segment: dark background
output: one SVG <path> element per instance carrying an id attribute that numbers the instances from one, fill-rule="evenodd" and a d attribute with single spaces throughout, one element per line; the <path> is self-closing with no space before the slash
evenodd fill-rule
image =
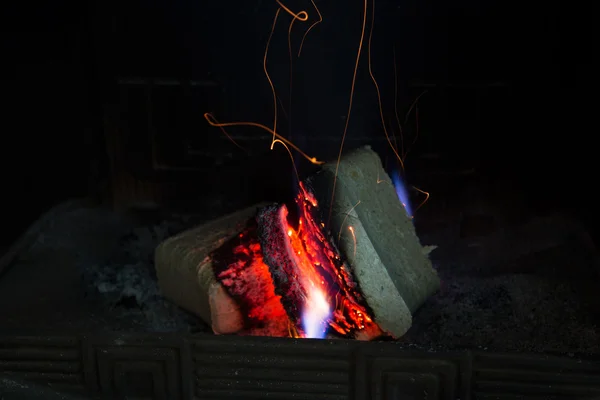
<path id="1" fill-rule="evenodd" d="M 263 53 L 277 4 L 274 0 L 230 1 L 106 1 L 74 2 L 58 0 L 44 3 L 14 2 L 2 4 L 2 90 L 3 104 L 1 160 L 2 182 L 2 244 L 8 244 L 45 210 L 64 199 L 85 195 L 103 196 L 115 188 L 115 167 L 111 167 L 110 140 L 126 140 L 119 153 L 135 182 L 206 182 L 169 196 L 192 199 L 217 189 L 244 195 L 247 190 L 267 191 L 281 186 L 281 176 L 291 176 L 287 153 L 281 149 L 258 158 L 268 149 L 270 139 L 262 131 L 247 127 L 229 131 L 255 155 L 248 157 L 202 120 L 202 113 L 212 111 L 220 121 L 249 120 L 271 124 L 273 112 L 273 98 L 262 70 Z M 512 1 L 377 1 L 371 63 L 382 91 L 386 119 L 393 120 L 394 88 L 393 48 L 397 55 L 398 107 L 402 118 L 416 97 L 428 89 L 419 102 L 419 138 L 407 162 L 408 180 L 418 181 L 419 170 L 477 168 L 479 179 L 505 178 L 513 181 L 523 197 L 540 207 L 561 206 L 576 209 L 593 228 L 595 219 L 595 125 L 592 121 L 592 6 L 557 0 L 534 4 Z M 294 61 L 292 123 L 280 112 L 280 130 L 309 153 L 325 160 L 336 156 L 347 110 L 349 89 L 361 26 L 362 0 L 316 0 L 325 20 L 307 36 L 302 57 Z M 346 149 L 366 143 L 385 150 L 375 94 L 367 73 L 363 55 Z M 271 46 L 268 67 L 285 109 L 289 112 L 287 32 L 290 16 L 282 12 Z M 153 122 L 150 130 L 145 108 L 148 87 L 123 84 L 123 79 L 194 81 L 198 85 L 152 86 Z M 166 168 L 142 167 L 155 148 L 160 149 Z M 311 21 L 315 16 L 309 0 L 289 0 L 289 8 L 309 10 Z M 229 164 L 228 174 L 254 178 L 227 183 L 217 176 Z M 251 185 L 267 172 L 281 175 L 269 184 Z M 297 23 L 293 41 L 296 47 L 306 25 Z M 413 118 L 406 124 L 407 135 L 415 135 Z"/>

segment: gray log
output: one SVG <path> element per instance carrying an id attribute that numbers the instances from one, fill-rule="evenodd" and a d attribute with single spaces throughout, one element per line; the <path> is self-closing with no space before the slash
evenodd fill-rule
<path id="1" fill-rule="evenodd" d="M 340 162 L 336 177 L 336 162 L 325 164 L 321 171 L 306 181 L 314 190 L 325 219 L 340 250 L 347 259 L 360 288 L 373 312 L 376 322 L 386 331 L 396 337 L 402 336 L 412 325 L 412 314 L 423 304 L 425 300 L 439 289 L 440 281 L 428 257 L 428 250 L 421 245 L 412 222 L 398 198 L 391 180 L 383 168 L 380 157 L 367 145 L 344 156 Z M 335 183 L 335 195 L 331 201 Z"/>

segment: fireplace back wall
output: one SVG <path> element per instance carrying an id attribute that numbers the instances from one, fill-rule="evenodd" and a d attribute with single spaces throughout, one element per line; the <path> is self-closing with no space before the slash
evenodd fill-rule
<path id="1" fill-rule="evenodd" d="M 146 173 L 131 165 L 117 167 L 138 169 L 134 175 L 145 182 L 155 170 L 167 180 L 183 177 L 180 187 L 201 189 L 205 178 L 214 175 L 214 165 L 244 164 L 243 172 L 253 170 L 245 152 L 230 143 L 219 130 L 208 125 L 201 114 L 210 111 L 221 121 L 253 121 L 270 125 L 273 118 L 272 94 L 263 70 L 262 60 L 275 8 L 264 4 L 247 3 L 232 13 L 217 5 L 209 9 L 180 1 L 176 6 L 158 4 L 156 9 L 143 5 L 99 7 L 95 15 L 107 14 L 106 18 L 97 18 L 98 59 L 107 78 L 106 95 L 110 101 L 108 136 L 119 138 L 129 165 L 132 161 L 131 153 L 145 153 Z M 429 18 L 417 10 L 398 9 L 395 2 L 377 2 L 377 28 L 372 52 L 373 64 L 381 90 L 389 133 L 399 136 L 398 129 L 389 125 L 394 119 L 394 45 L 397 53 L 398 109 L 401 120 L 416 98 L 426 92 L 419 101 L 418 141 L 412 147 L 407 170 L 412 181 L 418 184 L 419 177 L 410 175 L 420 170 L 438 170 L 460 171 L 482 166 L 480 131 L 485 129 L 489 136 L 498 137 L 510 125 L 508 105 L 511 101 L 512 86 L 493 64 L 502 57 L 486 52 L 486 61 L 478 61 L 479 73 L 454 60 L 446 60 L 440 51 L 424 53 L 417 43 L 448 47 L 439 41 L 447 27 L 440 27 L 440 18 Z M 314 36 L 307 37 L 301 58 L 294 60 L 290 108 L 289 55 L 287 48 L 287 30 L 276 29 L 270 44 L 268 68 L 279 98 L 279 132 L 291 139 L 310 155 L 324 160 L 336 158 L 345 124 L 357 41 L 347 39 L 360 32 L 360 24 L 355 31 L 348 27 L 349 21 L 361 21 L 362 7 L 349 7 L 340 12 L 333 3 L 319 5 L 323 15 L 337 15 L 315 28 Z M 381 126 L 376 94 L 364 61 L 358 70 L 356 91 L 345 146 L 348 150 L 370 142 L 380 152 L 389 168 L 397 167 Z M 293 172 L 285 150 L 277 149 L 275 157 L 268 150 L 271 138 L 267 132 L 250 127 L 228 129 L 235 140 L 254 155 L 260 165 L 269 164 L 267 176 L 277 170 L 279 177 L 266 180 L 258 173 L 255 180 L 235 179 L 233 170 L 222 182 L 252 182 L 258 193 L 264 193 L 264 181 L 278 182 L 272 189 L 293 183 Z M 404 127 L 407 146 L 418 132 L 414 110 Z M 420 22 L 433 32 L 427 36 L 417 33 L 414 13 Z M 301 173 L 309 171 L 311 166 L 295 156 Z M 438 67 L 451 61 L 453 71 L 450 75 Z M 118 186 L 131 187 L 129 178 L 119 178 Z M 143 197 L 174 197 L 149 191 Z M 405 36 L 414 37 L 413 44 L 395 40 Z M 276 164 L 264 159 L 265 155 L 282 159 Z"/>
<path id="2" fill-rule="evenodd" d="M 413 146 L 407 164 L 408 179 L 417 186 L 426 184 L 419 171 L 462 171 L 476 168 L 480 176 L 499 176 L 515 182 L 522 194 L 533 202 L 550 202 L 582 208 L 568 191 L 555 189 L 557 179 L 577 185 L 588 180 L 580 173 L 590 166 L 590 146 L 585 145 L 586 112 L 573 119 L 574 111 L 587 105 L 566 101 L 584 94 L 586 77 L 591 75 L 588 53 L 578 54 L 571 43 L 591 37 L 578 9 L 564 8 L 556 1 L 542 9 L 503 2 L 454 4 L 377 0 L 371 63 L 381 91 L 384 114 L 389 129 L 394 121 L 394 49 L 396 57 L 397 107 L 401 121 L 416 97 L 426 92 L 419 100 L 419 139 Z M 202 118 L 203 112 L 213 112 L 220 121 L 253 121 L 271 125 L 273 120 L 273 97 L 263 69 L 263 57 L 277 5 L 270 2 L 247 2 L 232 9 L 227 2 L 201 3 L 183 0 L 175 2 L 94 3 L 91 12 L 94 29 L 94 54 L 102 82 L 103 96 L 110 105 L 121 104 L 123 85 L 118 85 L 119 79 L 171 80 L 181 82 L 182 88 L 171 87 L 153 91 L 152 115 L 165 114 L 160 104 L 170 104 L 168 98 L 179 89 L 182 100 L 180 110 L 152 127 L 144 126 L 147 132 L 179 143 L 168 145 L 171 159 L 197 166 L 210 160 L 226 163 L 245 154 L 229 143 L 219 130 L 208 126 Z M 325 22 L 316 26 L 306 38 L 300 58 L 293 59 L 293 79 L 290 97 L 290 65 L 287 38 L 288 14 L 281 14 L 270 43 L 267 68 L 278 94 L 278 130 L 310 154 L 325 160 L 336 156 L 348 112 L 347 108 L 360 28 L 362 5 L 360 1 L 341 9 L 333 2 L 318 3 Z M 383 135 L 375 91 L 364 58 L 358 69 L 355 97 L 345 145 L 347 149 L 371 142 L 393 166 L 392 157 Z M 267 132 L 250 127 L 228 130 L 238 142 L 258 156 L 267 155 L 270 138 Z M 414 112 L 404 126 L 409 144 L 417 131 Z M 282 162 L 270 172 L 288 168 L 287 153 L 280 148 Z M 307 2 L 292 1 L 290 7 L 311 10 Z M 298 47 L 302 31 L 291 40 Z M 299 164 L 302 173 L 307 171 L 307 163 Z M 506 30 L 508 20 L 511 26 L 510 35 Z M 564 24 L 557 25 L 559 14 Z"/>
<path id="3" fill-rule="evenodd" d="M 285 151 L 268 152 L 269 134 L 248 127 L 229 132 L 256 156 L 249 158 L 202 119 L 202 112 L 212 111 L 221 121 L 249 120 L 270 124 L 273 116 L 272 95 L 262 69 L 262 58 L 276 3 L 246 2 L 232 10 L 226 1 L 207 5 L 184 0 L 175 2 L 90 2 L 76 7 L 58 0 L 52 8 L 25 12 L 25 6 L 13 5 L 4 15 L 15 17 L 7 25 L 13 45 L 7 48 L 6 57 L 15 74 L 3 76 L 7 126 L 14 127 L 3 150 L 2 164 L 7 190 L 5 216 L 12 215 L 26 197 L 31 204 L 9 228 L 2 242 L 8 243 L 45 209 L 66 198 L 96 192 L 109 182 L 113 188 L 112 200 L 118 205 L 161 203 L 176 199 L 190 199 L 225 188 L 235 197 L 254 188 L 254 196 L 283 196 L 282 181 L 291 184 L 294 177 Z M 552 199 L 588 212 L 596 201 L 590 196 L 574 196 L 570 190 L 557 190 L 557 180 L 573 188 L 590 180 L 583 174 L 593 159 L 584 141 L 587 104 L 559 99 L 580 99 L 591 71 L 586 54 L 577 54 L 570 42 L 588 39 L 586 24 L 568 25 L 571 20 L 581 21 L 580 9 L 562 9 L 554 2 L 543 9 L 524 9 L 521 4 L 519 16 L 512 16 L 509 2 L 451 8 L 445 3 L 377 1 L 372 67 L 378 78 L 389 123 L 393 118 L 393 46 L 396 52 L 400 117 L 417 97 L 427 90 L 419 102 L 419 137 L 407 162 L 408 179 L 419 186 L 426 182 L 421 171 L 460 171 L 475 168 L 484 176 L 501 175 L 521 183 L 522 194 L 534 202 Z M 344 125 L 362 10 L 361 3 L 340 9 L 332 1 L 318 5 L 326 20 L 307 37 L 302 57 L 295 61 L 291 123 L 280 108 L 280 129 L 310 154 L 326 160 L 336 155 Z M 392 157 L 383 138 L 375 93 L 364 62 L 359 69 L 357 89 L 346 145 L 347 149 L 371 142 L 391 164 Z M 287 27 L 283 22 L 273 36 L 268 67 L 286 113 L 289 109 Z M 498 20 L 511 21 L 513 35 L 507 35 Z M 406 130 L 410 136 L 416 133 L 415 119 L 410 118 Z M 473 39 L 473 32 L 485 39 L 485 47 Z M 565 26 L 553 24 L 560 13 Z M 263 178 L 277 171 L 276 179 Z M 301 9 L 306 4 L 298 2 L 292 5 Z M 562 140 L 550 140 L 557 133 Z M 66 20 L 67 13 L 78 17 Z"/>

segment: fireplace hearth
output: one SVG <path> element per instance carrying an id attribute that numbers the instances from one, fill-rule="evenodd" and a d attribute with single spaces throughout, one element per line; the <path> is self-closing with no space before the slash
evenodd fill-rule
<path id="1" fill-rule="evenodd" d="M 460 186 L 454 182 L 450 193 L 436 187 L 431 201 L 410 221 L 424 244 L 440 246 L 428 256 L 441 280 L 440 288 L 412 313 L 412 327 L 397 340 L 341 340 L 337 334 L 321 340 L 239 336 L 246 324 L 245 314 L 213 273 L 209 255 L 242 231 L 259 210 L 274 204 L 232 204 L 230 197 L 207 198 L 201 205 L 202 214 L 184 215 L 165 212 L 132 216 L 108 210 L 88 202 L 74 202 L 51 211 L 30 229 L 0 281 L 0 393 L 6 398 L 98 397 L 119 398 L 262 398 L 381 399 L 398 397 L 399 393 L 419 398 L 550 398 L 592 399 L 598 396 L 599 358 L 597 275 L 597 251 L 582 224 L 568 214 L 530 212 L 513 199 L 520 196 L 504 184 Z M 329 229 L 345 262 L 357 269 L 351 232 L 335 232 L 335 226 L 346 226 L 347 220 L 373 237 L 374 225 L 369 225 L 367 192 L 348 217 L 333 212 Z M 154 271 L 160 260 L 153 257 L 157 245 L 171 241 L 178 243 L 167 256 L 183 259 L 189 269 L 162 270 L 173 275 L 172 302 L 162 298 Z M 327 169 L 309 182 L 327 216 Z M 262 334 L 268 336 L 293 336 L 287 323 Z M 344 212 L 358 202 L 348 190 Z M 392 256 L 373 249 L 371 254 L 379 254 L 382 267 Z M 341 173 L 353 176 L 351 164 L 340 167 Z M 192 316 L 172 304 L 175 300 L 192 311 Z M 196 279 L 176 278 L 176 274 L 193 273 Z M 212 327 L 202 321 L 217 314 Z M 213 331 L 239 334 L 214 336 Z M 408 291 L 401 296 L 410 303 Z M 368 282 L 359 282 L 362 290 Z"/>
<path id="2" fill-rule="evenodd" d="M 447 351 L 395 343 L 339 340 L 317 340 L 205 335 L 142 335 L 105 334 L 95 335 L 48 337 L 31 336 L 11 337 L 0 336 L 0 361 L 4 373 L 0 375 L 0 394 L 5 399 L 31 399 L 146 398 L 160 400 L 224 399 L 260 399 L 377 400 L 407 398 L 418 400 L 521 399 L 531 398 L 593 400 L 599 397 L 600 363 L 585 357 L 496 353 L 482 350 Z"/>

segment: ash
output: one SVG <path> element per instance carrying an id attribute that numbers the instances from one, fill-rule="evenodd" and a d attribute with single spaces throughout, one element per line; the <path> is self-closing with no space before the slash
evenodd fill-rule
<path id="1" fill-rule="evenodd" d="M 88 298 L 103 307 L 107 307 L 121 314 L 121 318 L 134 318 L 140 321 L 143 327 L 151 331 L 170 331 L 187 330 L 194 322 L 194 318 L 178 308 L 172 306 L 161 297 L 156 277 L 153 259 L 155 249 L 158 244 L 169 237 L 191 226 L 188 217 L 178 216 L 173 216 L 169 219 L 153 225 L 149 225 L 133 228 L 122 236 L 114 254 L 107 260 L 99 264 L 92 264 L 82 265 L 82 277 Z"/>
<path id="2" fill-rule="evenodd" d="M 97 331 L 144 332 L 193 332 L 210 330 L 201 320 L 163 299 L 159 292 L 153 261 L 155 248 L 163 240 L 182 231 L 229 212 L 238 206 L 222 201 L 207 203 L 201 214 L 178 214 L 157 210 L 116 212 L 81 201 L 67 202 L 56 207 L 42 216 L 24 235 L 29 244 L 20 253 L 0 281 L 0 301 L 4 305 L 0 313 L 4 332 L 43 329 L 49 332 L 82 332 Z"/>
<path id="3" fill-rule="evenodd" d="M 511 191 L 498 189 L 490 193 L 470 192 L 462 198 L 455 195 L 455 202 L 446 202 L 445 207 L 433 204 L 430 210 L 424 210 L 415 224 L 424 245 L 440 245 L 431 254 L 431 259 L 442 281 L 441 289 L 414 313 L 412 327 L 401 341 L 428 348 L 457 349 L 476 349 L 505 352 L 542 352 L 573 356 L 580 355 L 600 354 L 600 299 L 597 295 L 600 284 L 599 252 L 584 225 L 572 214 L 564 210 L 539 212 L 507 197 Z"/>
<path id="4" fill-rule="evenodd" d="M 432 297 L 414 316 L 413 326 L 403 340 L 426 346 L 457 349 L 466 348 L 477 348 L 485 350 L 528 352 L 547 352 L 563 354 L 596 354 L 600 352 L 600 331 L 587 303 L 583 303 L 577 287 L 571 283 L 558 282 L 533 276 L 519 274 L 489 278 L 477 278 L 465 277 L 452 279 L 450 283 L 445 283 L 440 292 Z"/>

